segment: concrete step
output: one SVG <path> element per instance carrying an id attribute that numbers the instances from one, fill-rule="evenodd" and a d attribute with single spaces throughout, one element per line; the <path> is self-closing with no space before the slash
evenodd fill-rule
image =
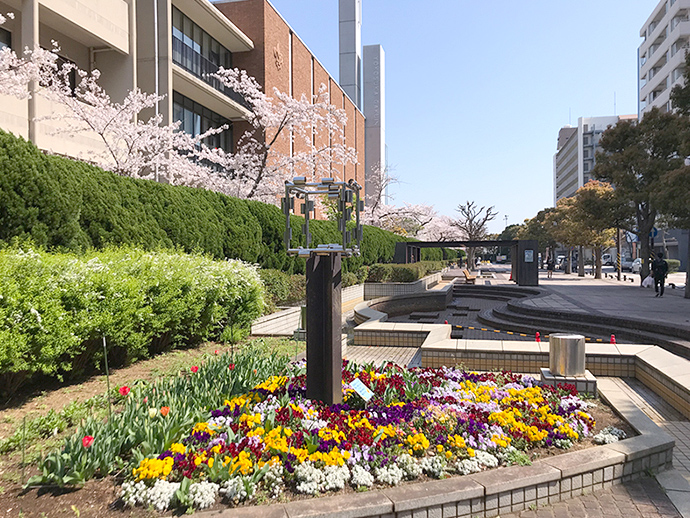
<path id="1" fill-rule="evenodd" d="M 498 329 L 529 334 L 534 334 L 537 330 L 543 335 L 559 332 L 577 332 L 593 338 L 600 338 L 608 342 L 611 334 L 615 335 L 618 341 L 631 341 L 646 344 L 655 344 L 679 356 L 690 359 L 690 342 L 660 333 L 655 333 L 637 329 L 629 325 L 623 326 L 612 323 L 585 322 L 578 319 L 569 319 L 563 316 L 556 318 L 513 311 L 511 304 L 479 313 L 478 321 Z"/>

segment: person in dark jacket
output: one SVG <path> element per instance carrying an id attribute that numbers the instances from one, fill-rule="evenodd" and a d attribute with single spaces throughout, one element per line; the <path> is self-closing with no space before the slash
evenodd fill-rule
<path id="1" fill-rule="evenodd" d="M 664 292 L 665 280 L 668 273 L 668 263 L 663 258 L 663 254 L 661 251 L 657 256 L 655 260 L 653 261 L 651 266 L 655 284 L 655 291 L 657 297 L 663 296 Z"/>

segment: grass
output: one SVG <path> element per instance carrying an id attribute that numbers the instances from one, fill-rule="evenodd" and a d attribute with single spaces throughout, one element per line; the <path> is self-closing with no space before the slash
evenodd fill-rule
<path id="1" fill-rule="evenodd" d="M 27 465 L 36 464 L 46 453 L 59 447 L 67 434 L 72 434 L 81 421 L 89 416 L 93 416 L 97 419 L 106 419 L 108 410 L 108 399 L 105 392 L 83 401 L 73 401 L 59 410 L 50 409 L 44 404 L 39 405 L 40 412 L 32 412 L 27 415 L 25 443 Z M 191 359 L 200 364 L 216 350 L 237 352 L 250 344 L 259 345 L 260 355 L 285 355 L 292 357 L 305 350 L 305 342 L 269 337 L 271 338 L 251 339 L 232 346 L 224 344 L 206 344 L 200 348 L 207 350 L 199 358 L 197 350 L 175 350 L 151 360 L 150 378 L 156 378 L 176 376 L 183 370 L 188 370 Z M 5 455 L 22 451 L 23 421 L 10 417 L 5 417 L 2 421 L 14 425 L 12 432 L 6 438 L 0 439 L 0 454 Z M 118 402 L 122 401 L 115 386 L 110 390 L 110 398 L 113 405 L 113 412 L 118 412 L 121 406 Z M 2 478 L 14 482 L 19 480 L 19 473 L 6 472 L 2 474 Z M 79 387 L 70 387 L 67 391 L 74 394 Z M 46 394 L 44 391 L 37 399 L 45 398 Z M 131 384 L 137 380 L 132 379 L 127 382 Z"/>

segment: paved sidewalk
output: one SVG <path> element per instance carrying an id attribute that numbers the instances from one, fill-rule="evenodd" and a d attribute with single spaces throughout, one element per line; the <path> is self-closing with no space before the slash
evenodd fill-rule
<path id="1" fill-rule="evenodd" d="M 666 288 L 664 297 L 656 297 L 653 288 L 642 288 L 636 283 L 618 281 L 614 279 L 595 279 L 590 275 L 580 277 L 576 274 L 567 274 L 555 271 L 552 279 L 548 279 L 545 271 L 539 271 L 539 287 L 551 293 L 538 299 L 524 302 L 539 307 L 554 309 L 563 309 L 585 313 L 637 319 L 668 324 L 687 330 L 690 338 L 690 299 L 684 299 L 684 290 Z M 499 265 L 491 267 L 495 277 L 491 284 L 515 284 L 509 281 L 509 269 Z M 685 274 L 672 274 L 680 278 Z"/>
<path id="2" fill-rule="evenodd" d="M 608 489 L 564 501 L 545 507 L 502 516 L 501 518 L 587 518 L 612 517 L 635 518 L 681 517 L 663 490 L 654 478 L 646 478 L 614 486 Z"/>

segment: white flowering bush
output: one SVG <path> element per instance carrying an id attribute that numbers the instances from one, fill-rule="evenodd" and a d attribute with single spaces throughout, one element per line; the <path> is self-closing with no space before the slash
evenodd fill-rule
<path id="1" fill-rule="evenodd" d="M 375 469 L 375 476 L 377 481 L 383 484 L 393 485 L 397 485 L 403 480 L 405 476 L 405 472 L 395 464 L 391 463 L 387 465 Z"/>
<path id="2" fill-rule="evenodd" d="M 236 504 L 240 503 L 253 497 L 256 491 L 256 485 L 253 481 L 240 477 L 235 477 L 221 484 L 219 490 L 219 494 L 227 501 Z"/>
<path id="3" fill-rule="evenodd" d="M 428 457 L 424 457 L 420 462 L 420 466 L 424 473 L 430 477 L 439 479 L 444 476 L 447 464 L 446 460 L 442 457 L 437 455 L 437 456 Z"/>
<path id="4" fill-rule="evenodd" d="M 214 504 L 219 493 L 219 484 L 207 481 L 202 481 L 190 484 L 189 493 L 189 497 L 193 506 L 200 509 L 204 509 L 210 507 Z"/>
<path id="5" fill-rule="evenodd" d="M 404 453 L 398 457 L 397 462 L 398 466 L 402 469 L 405 474 L 405 479 L 412 480 L 418 478 L 422 474 L 423 470 L 419 463 L 411 455 Z"/>
<path id="6" fill-rule="evenodd" d="M 271 498 L 277 498 L 284 491 L 285 487 L 283 478 L 285 470 L 281 464 L 272 464 L 265 474 L 263 480 L 264 487 Z"/>
<path id="7" fill-rule="evenodd" d="M 326 477 L 323 471 L 317 468 L 310 462 L 306 462 L 297 466 L 294 471 L 295 478 L 297 483 L 296 490 L 301 493 L 314 495 L 319 492 L 326 482 Z"/>
<path id="8" fill-rule="evenodd" d="M 459 474 L 464 475 L 475 473 L 481 471 L 481 466 L 477 460 L 473 458 L 474 459 L 466 459 L 458 460 L 455 466 L 455 468 Z"/>
<path id="9" fill-rule="evenodd" d="M 374 476 L 368 471 L 360 465 L 354 465 L 351 470 L 351 485 L 355 487 L 371 487 L 374 483 Z"/>
<path id="10" fill-rule="evenodd" d="M 614 443 L 624 439 L 627 437 L 627 434 L 622 430 L 612 426 L 608 426 L 597 434 L 593 436 L 593 441 L 597 444 L 601 445 Z"/>
<path id="11" fill-rule="evenodd" d="M 215 261 L 203 256 L 172 252 L 147 252 L 131 248 L 117 248 L 80 255 L 17 249 L 0 250 L 0 393 L 12 393 L 35 374 L 69 377 L 78 375 L 95 364 L 102 365 L 102 337 L 105 336 L 111 352 L 111 363 L 128 363 L 168 349 L 191 345 L 205 339 L 230 338 L 231 331 L 237 331 L 261 314 L 263 306 L 263 288 L 255 267 L 238 261 Z"/>

